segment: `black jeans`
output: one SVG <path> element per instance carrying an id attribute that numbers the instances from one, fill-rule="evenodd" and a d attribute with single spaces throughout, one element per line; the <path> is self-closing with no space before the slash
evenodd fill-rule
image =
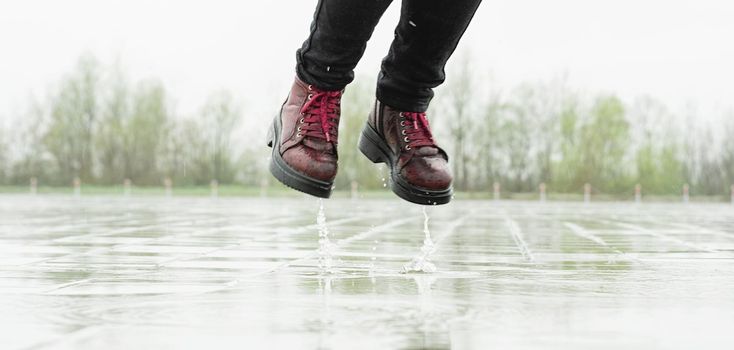
<path id="1" fill-rule="evenodd" d="M 377 84 L 377 97 L 382 103 L 399 110 L 415 112 L 425 112 L 433 95 L 433 89 L 445 81 L 444 68 L 482 0 L 402 0 L 401 17 L 389 52 L 383 61 Z M 375 27 L 392 0 L 320 0 L 315 12 L 310 35 L 297 53 L 297 75 L 302 80 L 324 90 L 340 90 L 354 80 L 353 70 L 362 56 Z"/>

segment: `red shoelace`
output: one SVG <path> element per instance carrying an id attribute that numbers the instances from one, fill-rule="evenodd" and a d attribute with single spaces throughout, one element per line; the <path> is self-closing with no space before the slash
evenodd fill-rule
<path id="1" fill-rule="evenodd" d="M 337 139 L 339 115 L 340 102 L 342 91 L 323 91 L 309 85 L 310 93 L 308 99 L 300 111 L 302 118 L 300 121 L 299 133 L 302 135 L 326 140 L 328 142 L 337 143 Z"/>
<path id="2" fill-rule="evenodd" d="M 419 112 L 402 112 L 401 116 L 405 119 L 400 123 L 403 128 L 404 141 L 407 143 L 406 148 L 408 150 L 415 148 L 426 146 L 435 146 L 429 124 L 425 113 Z"/>

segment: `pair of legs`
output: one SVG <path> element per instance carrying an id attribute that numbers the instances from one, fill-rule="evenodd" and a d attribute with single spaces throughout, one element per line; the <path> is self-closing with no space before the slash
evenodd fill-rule
<path id="1" fill-rule="evenodd" d="M 447 155 L 434 141 L 425 113 L 433 96 L 433 89 L 445 80 L 444 68 L 482 0 L 403 0 L 400 20 L 389 53 L 383 61 L 378 80 L 375 105 L 360 138 L 359 148 L 366 157 L 376 163 L 386 163 L 391 169 L 391 189 L 400 197 L 411 202 L 427 205 L 448 203 L 453 193 Z M 337 139 L 343 89 L 354 79 L 353 71 L 363 54 L 369 39 L 391 0 L 319 0 L 309 36 L 297 53 L 297 75 L 288 97 L 274 121 L 269 133 L 268 145 L 273 147 L 270 171 L 281 182 L 294 189 L 320 197 L 330 197 L 337 168 Z"/>
<path id="2" fill-rule="evenodd" d="M 433 89 L 445 81 L 444 68 L 482 0 L 403 0 L 400 19 L 395 31 L 395 36 L 388 54 L 383 61 L 377 85 L 377 98 L 386 105 L 405 111 L 425 112 L 433 95 Z M 375 27 L 393 0 L 319 0 L 311 27 L 311 34 L 297 53 L 297 75 L 303 81 L 325 90 L 341 90 L 354 79 L 353 71 L 361 58 Z"/>

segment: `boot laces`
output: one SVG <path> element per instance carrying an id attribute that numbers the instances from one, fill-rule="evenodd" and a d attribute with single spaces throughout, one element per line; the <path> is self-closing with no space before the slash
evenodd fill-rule
<path id="1" fill-rule="evenodd" d="M 403 118 L 401 125 L 403 128 L 402 134 L 404 135 L 404 141 L 407 143 L 406 150 L 422 147 L 429 146 L 435 147 L 435 145 L 427 118 L 426 117 L 426 113 L 420 112 L 403 112 L 400 114 Z"/>
<path id="2" fill-rule="evenodd" d="M 301 135 L 325 140 L 329 142 L 337 143 L 337 139 L 339 115 L 340 102 L 342 91 L 324 91 L 309 85 L 310 93 L 306 102 L 300 111 L 302 117 L 299 123 L 304 124 L 298 129 Z"/>

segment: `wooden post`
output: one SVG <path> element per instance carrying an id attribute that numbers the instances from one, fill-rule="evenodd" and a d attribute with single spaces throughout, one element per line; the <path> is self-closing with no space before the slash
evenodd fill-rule
<path id="1" fill-rule="evenodd" d="M 688 203 L 690 199 L 690 197 L 689 192 L 690 188 L 688 184 L 684 184 L 683 189 L 683 201 L 684 203 Z"/>
<path id="2" fill-rule="evenodd" d="M 358 199 L 358 182 L 354 180 L 351 183 L 351 198 L 354 200 Z"/>
<path id="3" fill-rule="evenodd" d="M 81 181 L 79 177 L 75 177 L 73 180 L 74 195 L 75 197 L 79 197 L 81 194 Z"/>
<path id="4" fill-rule="evenodd" d="M 546 191 L 547 187 L 545 183 L 541 183 L 539 186 L 540 194 L 540 201 L 542 202 L 546 201 Z"/>
<path id="5" fill-rule="evenodd" d="M 131 193 L 131 189 L 132 183 L 130 179 L 126 178 L 123 182 L 123 192 L 125 197 L 129 197 Z"/>
<path id="6" fill-rule="evenodd" d="M 642 186 L 639 184 L 638 183 L 635 187 L 635 202 L 637 203 L 641 203 L 642 199 Z"/>
<path id="7" fill-rule="evenodd" d="M 173 186 L 172 179 L 169 177 L 165 177 L 167 178 L 164 178 L 163 182 L 165 190 L 165 194 L 167 197 L 171 197 L 172 195 L 172 184 Z"/>
<path id="8" fill-rule="evenodd" d="M 218 198 L 218 190 L 219 184 L 217 180 L 211 180 L 210 185 L 211 193 L 211 197 L 214 198 Z"/>
<path id="9" fill-rule="evenodd" d="M 584 202 L 586 203 L 590 203 L 591 201 L 591 193 L 592 189 L 591 184 L 587 183 L 584 186 Z"/>
<path id="10" fill-rule="evenodd" d="M 499 182 L 495 182 L 493 185 L 493 197 L 495 201 L 499 201 L 501 198 L 501 186 Z"/>
<path id="11" fill-rule="evenodd" d="M 30 193 L 31 195 L 35 195 L 37 194 L 37 190 L 38 182 L 36 177 L 31 177 L 30 180 Z"/>

